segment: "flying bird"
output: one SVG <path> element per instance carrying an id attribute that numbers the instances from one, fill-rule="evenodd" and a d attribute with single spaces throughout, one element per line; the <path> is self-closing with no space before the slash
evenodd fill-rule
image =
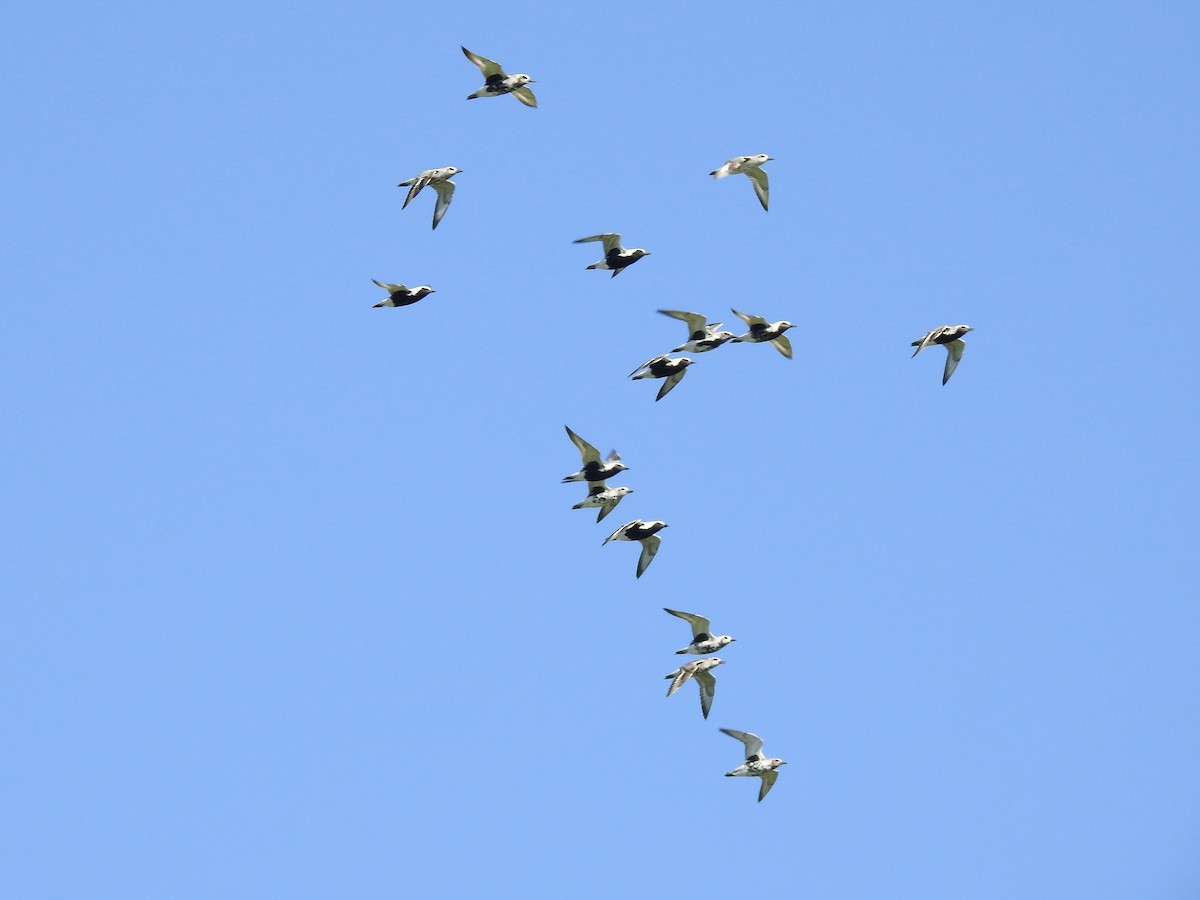
<path id="1" fill-rule="evenodd" d="M 744 743 L 746 755 L 745 762 L 733 770 L 726 773 L 727 777 L 736 776 L 761 777 L 761 784 L 758 799 L 760 803 L 774 784 L 778 776 L 777 767 L 786 764 L 784 760 L 777 758 L 767 758 L 762 755 L 763 740 L 752 733 L 739 731 L 733 729 L 721 728 L 721 732 Z"/>
<path id="2" fill-rule="evenodd" d="M 420 192 L 426 186 L 432 186 L 438 195 L 434 210 L 432 228 L 436 229 L 451 201 L 456 185 L 448 179 L 464 170 L 451 166 L 426 170 L 407 180 L 400 182 L 397 186 L 410 188 L 402 206 L 403 210 Z"/>
<path id="3" fill-rule="evenodd" d="M 795 326 L 787 321 L 781 321 L 774 323 L 768 323 L 764 317 L 745 314 L 734 309 L 730 310 L 749 326 L 750 330 L 745 334 L 731 339 L 735 342 L 770 342 L 783 355 L 790 360 L 793 356 L 791 344 L 783 332 Z"/>
<path id="4" fill-rule="evenodd" d="M 605 233 L 575 240 L 574 243 L 582 243 L 602 241 L 605 253 L 604 259 L 585 268 L 589 269 L 612 270 L 612 277 L 616 277 L 623 270 L 644 256 L 651 254 L 643 249 L 637 248 L 627 250 L 621 247 L 620 242 L 621 235 L 614 233 Z"/>
<path id="5" fill-rule="evenodd" d="M 675 310 L 665 310 L 659 309 L 658 313 L 686 322 L 688 329 L 688 340 L 683 344 L 675 348 L 670 352 L 704 352 L 714 349 L 734 337 L 732 332 L 718 330 L 723 323 L 708 323 L 706 316 L 697 313 Z"/>
<path id="6" fill-rule="evenodd" d="M 582 501 L 572 506 L 572 509 L 591 508 L 600 508 L 595 522 L 601 522 L 624 497 L 633 492 L 630 488 L 621 486 L 611 488 L 607 487 L 604 480 L 588 482 L 589 492 L 587 497 Z"/>
<path id="7" fill-rule="evenodd" d="M 537 101 L 531 89 L 526 85 L 537 82 L 525 74 L 506 75 L 498 63 L 474 53 L 462 46 L 462 51 L 467 58 L 479 68 L 485 79 L 485 84 L 466 98 L 495 97 L 509 93 L 528 107 L 537 107 Z"/>
<path id="8" fill-rule="evenodd" d="M 388 292 L 389 296 L 373 306 L 373 308 L 388 307 L 401 307 L 414 304 L 429 294 L 436 292 L 432 287 L 425 285 L 409 288 L 402 284 L 385 283 L 372 279 L 374 283 Z"/>
<path id="9" fill-rule="evenodd" d="M 602 546 L 613 540 L 622 541 L 637 541 L 643 544 L 637 567 L 636 577 L 640 578 L 658 551 L 661 540 L 657 535 L 659 531 L 668 526 L 664 521 L 645 521 L 637 519 L 623 525 L 602 542 Z"/>
<path id="10" fill-rule="evenodd" d="M 743 174 L 749 177 L 757 197 L 764 210 L 768 210 L 768 176 L 761 166 L 774 158 L 764 154 L 758 154 L 753 156 L 741 156 L 732 158 L 710 174 L 717 180 L 731 174 Z"/>
<path id="11" fill-rule="evenodd" d="M 933 329 L 921 338 L 910 344 L 916 348 L 913 357 L 927 347 L 933 345 L 940 345 L 945 347 L 948 355 L 945 365 L 942 384 L 945 385 L 955 370 L 962 357 L 965 347 L 965 343 L 961 338 L 967 333 L 974 330 L 971 326 L 959 324 L 943 326 Z"/>
<path id="12" fill-rule="evenodd" d="M 664 608 L 666 612 L 688 622 L 691 627 L 693 638 L 692 642 L 685 648 L 675 651 L 677 655 L 681 654 L 704 655 L 715 652 L 730 643 L 735 642 L 735 638 L 727 635 L 715 636 L 710 633 L 710 620 L 700 615 Z"/>
<path id="13" fill-rule="evenodd" d="M 686 368 L 694 362 L 686 357 L 671 359 L 665 354 L 653 358 L 635 369 L 629 376 L 635 380 L 650 378 L 666 378 L 656 397 L 656 402 L 660 400 L 676 386 L 686 373 Z"/>
<path id="14" fill-rule="evenodd" d="M 605 462 L 601 462 L 599 453 L 596 448 L 576 434 L 569 427 L 564 426 L 569 437 L 581 454 L 583 466 L 580 470 L 563 478 L 562 483 L 581 481 L 601 482 L 629 468 L 623 463 L 616 450 L 611 451 Z"/>
<path id="15" fill-rule="evenodd" d="M 707 720 L 715 692 L 715 678 L 710 670 L 725 662 L 715 656 L 686 663 L 664 677 L 673 680 L 666 695 L 669 697 L 683 685 L 690 678 L 694 678 L 698 686 L 701 706 L 703 717 Z"/>

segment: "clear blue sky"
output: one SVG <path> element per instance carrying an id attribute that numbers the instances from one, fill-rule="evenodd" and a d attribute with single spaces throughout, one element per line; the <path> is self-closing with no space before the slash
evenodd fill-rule
<path id="1" fill-rule="evenodd" d="M 1200 11 L 1191 3 L 1131 3 L 521 4 L 468 3 L 433 8 L 391 3 L 23 4 L 7 16 L 0 44 L 4 83 L 5 305 L 2 356 L 6 481 L 3 636 L 5 896 L 24 898 L 789 896 L 819 898 L 1192 898 L 1200 896 L 1200 609 L 1197 602 L 1197 187 Z M 625 375 L 684 336 L 657 308 L 696 310 L 734 326 L 730 307 L 793 321 L 794 362 L 763 346 L 731 345 L 701 357 L 669 398 Z M 701 720 L 693 689 L 663 698 L 688 630 L 660 607 L 702 612 L 731 635 L 710 720 Z M 563 424 L 627 461 L 632 495 L 600 526 L 560 478 L 579 466 Z M 722 778 L 741 756 L 718 726 L 754 731 L 789 764 L 762 805 L 751 780 Z M 465 98 L 481 81 L 459 44 L 534 77 L 541 107 Z M 464 169 L 452 207 L 434 233 L 428 191 L 402 212 L 400 179 L 448 164 Z M 599 254 L 571 240 L 607 230 L 653 253 L 619 278 L 584 270 Z M 909 342 L 939 324 L 974 325 L 955 378 L 941 387 L 942 350 L 910 359 Z M 635 516 L 669 521 L 657 560 L 635 581 L 637 547 L 600 541 Z M 770 153 L 771 212 L 762 212 L 746 180 L 706 175 L 731 155 Z M 375 278 L 439 289 L 412 308 L 375 310 Z"/>

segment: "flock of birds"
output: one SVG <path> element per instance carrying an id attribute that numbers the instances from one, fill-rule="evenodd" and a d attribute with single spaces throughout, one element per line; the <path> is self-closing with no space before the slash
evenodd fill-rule
<path id="1" fill-rule="evenodd" d="M 667 353 L 657 355 L 632 371 L 629 378 L 663 380 L 655 400 L 661 400 L 681 381 L 693 360 L 687 356 L 671 357 L 672 353 L 702 353 L 711 351 L 727 343 L 771 343 L 785 358 L 792 359 L 792 348 L 785 332 L 795 326 L 786 320 L 773 322 L 759 316 L 731 310 L 747 327 L 747 332 L 737 337 L 700 313 L 665 309 L 658 312 L 686 323 L 688 339 Z M 710 620 L 699 614 L 664 608 L 666 612 L 689 623 L 693 640 L 675 653 L 703 657 L 683 664 L 664 677 L 671 682 L 666 696 L 670 697 L 690 679 L 698 686 L 702 717 L 707 720 L 715 693 L 716 682 L 713 670 L 725 661 L 711 655 L 736 640 L 728 635 L 712 635 Z M 563 483 L 586 482 L 588 494 L 571 508 L 598 509 L 596 521 L 600 522 L 633 490 L 624 486 L 608 487 L 607 480 L 628 469 L 614 449 L 604 460 L 596 448 L 567 427 L 566 432 L 582 458 L 581 469 L 563 478 Z M 529 85 L 537 82 L 526 74 L 507 75 L 500 64 L 461 47 L 463 54 L 484 76 L 484 84 L 466 98 L 471 99 L 511 95 L 527 107 L 537 108 L 537 100 Z M 725 775 L 760 778 L 759 802 L 769 793 L 785 760 L 764 756 L 762 739 L 751 733 L 722 727 L 720 731 L 744 744 L 745 761 Z M 428 169 L 398 184 L 409 189 L 401 209 L 405 208 L 428 186 L 437 194 L 431 227 L 436 230 L 452 200 L 456 186 L 450 179 L 464 170 L 450 166 Z M 617 528 L 601 544 L 622 540 L 641 544 L 635 577 L 641 578 L 662 545 L 659 533 L 669 525 L 664 521 L 635 519 Z M 963 356 L 965 334 L 973 329 L 967 325 L 947 325 L 932 329 L 914 342 L 914 357 L 929 346 L 943 346 L 948 352 L 941 383 L 946 384 Z M 619 233 L 604 233 L 577 239 L 575 243 L 602 243 L 604 257 L 586 268 L 610 271 L 613 278 L 651 252 L 641 248 L 624 249 Z M 774 157 L 761 154 L 732 158 L 708 174 L 718 180 L 737 173 L 748 177 L 764 212 L 769 206 L 769 180 L 762 166 Z M 436 291 L 429 285 L 412 286 L 372 280 L 389 295 L 374 307 L 410 306 Z"/>
<path id="2" fill-rule="evenodd" d="M 697 684 L 703 719 L 708 719 L 715 693 L 716 683 L 712 670 L 725 662 L 712 654 L 736 640 L 730 635 L 712 635 L 710 620 L 699 614 L 664 608 L 666 612 L 688 622 L 692 633 L 692 642 L 675 653 L 697 655 L 703 658 L 683 664 L 664 677 L 671 682 L 667 692 L 668 698 L 690 679 Z M 585 482 L 588 487 L 588 496 L 571 508 L 598 508 L 597 522 L 603 520 L 632 489 L 623 486 L 609 487 L 606 481 L 628 469 L 615 449 L 604 460 L 597 449 L 566 426 L 566 433 L 581 455 L 581 469 L 562 478 L 563 483 Z M 763 741 L 752 733 L 723 728 L 722 732 L 743 742 L 746 754 L 745 762 L 726 775 L 760 777 L 759 802 L 765 797 L 777 778 L 777 767 L 786 763 L 782 759 L 765 757 L 761 752 Z M 607 544 L 611 541 L 635 541 L 642 544 L 635 576 L 640 578 L 657 554 L 661 541 L 658 533 L 669 525 L 665 521 L 636 519 L 617 528 L 601 544 Z"/>

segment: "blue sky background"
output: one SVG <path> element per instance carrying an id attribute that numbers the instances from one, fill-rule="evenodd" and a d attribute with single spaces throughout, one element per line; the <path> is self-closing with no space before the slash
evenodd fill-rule
<path id="1" fill-rule="evenodd" d="M 1197 605 L 1197 189 L 1198 7 L 1185 3 L 665 4 L 364 4 L 23 4 L 4 17 L 0 69 L 9 90 L 3 129 L 6 297 L 1 365 L 6 455 L 3 799 L 7 897 L 663 897 L 687 892 L 826 898 L 1182 898 L 1200 895 L 1200 610 Z M 684 338 L 659 307 L 695 310 L 735 326 L 730 307 L 793 321 L 794 362 L 763 346 L 730 345 L 703 356 L 664 402 L 626 373 Z M 700 611 L 731 635 L 710 721 L 701 720 L 693 689 L 662 697 L 688 629 L 660 607 Z M 627 461 L 632 495 L 600 526 L 560 478 L 579 466 L 563 424 Z M 789 764 L 762 805 L 753 780 L 723 778 L 742 750 L 718 726 L 755 731 Z M 464 101 L 481 81 L 459 44 L 537 78 L 537 111 L 509 99 Z M 464 169 L 452 207 L 435 233 L 428 191 L 402 212 L 398 180 L 447 164 Z M 600 254 L 571 240 L 605 230 L 654 253 L 617 279 L 583 269 Z M 636 545 L 599 546 L 611 529 L 637 516 L 669 521 L 656 562 L 635 581 Z M 941 349 L 910 359 L 909 342 L 939 324 L 975 325 L 956 376 L 943 389 Z M 769 152 L 772 211 L 762 213 L 745 178 L 707 178 L 730 155 Z M 376 310 L 373 278 L 438 288 L 413 308 Z"/>

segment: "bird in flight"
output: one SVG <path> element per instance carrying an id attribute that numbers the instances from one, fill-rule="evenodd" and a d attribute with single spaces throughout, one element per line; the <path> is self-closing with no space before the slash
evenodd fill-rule
<path id="1" fill-rule="evenodd" d="M 465 99 L 472 99 L 486 97 L 494 97 L 510 94 L 526 106 L 536 108 L 537 101 L 532 91 L 526 85 L 537 82 L 526 74 L 506 75 L 498 63 L 474 53 L 462 46 L 462 51 L 467 58 L 479 68 L 485 79 L 485 84 Z"/>
<path id="2" fill-rule="evenodd" d="M 715 678 L 710 670 L 725 662 L 717 657 L 709 657 L 684 664 L 664 678 L 673 680 L 666 694 L 668 698 L 691 677 L 698 684 L 702 714 L 707 720 L 715 693 Z"/>
<path id="3" fill-rule="evenodd" d="M 429 294 L 436 292 L 431 286 L 425 285 L 409 288 L 402 284 L 391 284 L 372 279 L 374 283 L 388 292 L 389 296 L 373 306 L 373 308 L 388 307 L 401 307 L 414 304 Z"/>
<path id="4" fill-rule="evenodd" d="M 616 233 L 604 233 L 575 240 L 573 243 L 602 242 L 605 253 L 604 259 L 586 267 L 588 269 L 611 270 L 614 278 L 623 270 L 643 257 L 652 254 L 640 248 L 625 249 L 620 246 L 621 235 Z"/>
<path id="5" fill-rule="evenodd" d="M 410 188 L 402 206 L 403 210 L 420 192 L 425 186 L 430 186 L 436 191 L 438 196 L 434 210 L 432 228 L 435 229 L 447 210 L 453 196 L 456 185 L 448 179 L 463 171 L 451 166 L 426 170 L 407 180 L 400 182 L 397 186 Z"/>
<path id="6" fill-rule="evenodd" d="M 743 764 L 726 773 L 726 777 L 737 776 L 760 777 L 761 782 L 758 800 L 760 803 L 773 786 L 778 776 L 776 769 L 787 762 L 778 758 L 766 758 L 762 753 L 763 740 L 755 734 L 721 727 L 721 732 L 742 742 L 745 746 L 746 758 Z"/>
<path id="7" fill-rule="evenodd" d="M 960 324 L 943 326 L 933 329 L 921 338 L 911 343 L 916 349 L 913 354 L 913 358 L 928 346 L 940 345 L 945 347 L 948 355 L 946 361 L 943 375 L 942 384 L 945 385 L 955 370 L 962 357 L 966 345 L 962 338 L 965 334 L 975 329 L 970 326 Z"/>
<path id="8" fill-rule="evenodd" d="M 764 210 L 768 210 L 768 195 L 769 187 L 767 174 L 761 167 L 764 163 L 774 158 L 764 154 L 759 154 L 752 156 L 741 156 L 732 158 L 710 174 L 718 180 L 732 174 L 744 174 L 750 179 L 757 197 Z"/>

